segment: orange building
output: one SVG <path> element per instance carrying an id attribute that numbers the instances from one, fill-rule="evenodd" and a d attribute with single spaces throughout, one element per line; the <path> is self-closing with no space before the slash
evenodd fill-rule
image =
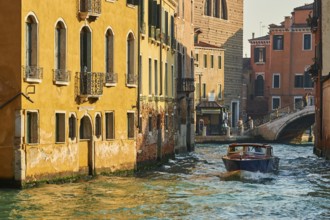
<path id="1" fill-rule="evenodd" d="M 247 114 L 256 117 L 264 115 L 278 109 L 289 106 L 293 109 L 300 107 L 303 100 L 308 94 L 308 104 L 313 104 L 314 100 L 314 86 L 308 71 L 307 71 L 313 61 L 314 53 L 314 45 L 313 40 L 314 36 L 307 22 L 307 18 L 313 9 L 313 4 L 307 4 L 300 7 L 294 8 L 291 16 L 287 16 L 283 22 L 279 25 L 273 24 L 269 25 L 269 35 L 250 39 L 251 49 L 251 62 L 252 70 L 250 87 L 254 87 L 248 95 L 247 108 Z"/>

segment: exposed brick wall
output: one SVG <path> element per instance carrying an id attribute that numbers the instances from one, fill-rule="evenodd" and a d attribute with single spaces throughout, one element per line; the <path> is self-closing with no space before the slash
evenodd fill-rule
<path id="1" fill-rule="evenodd" d="M 241 93 L 240 89 L 242 84 L 242 64 L 243 42 L 243 0 L 227 0 L 228 20 L 225 20 L 204 15 L 204 0 L 195 1 L 194 16 L 194 27 L 202 29 L 202 34 L 200 34 L 199 40 L 203 41 L 210 44 L 223 47 L 225 50 L 225 59 L 224 63 L 225 79 L 224 96 L 225 104 L 230 106 L 232 100 L 237 100 Z"/>

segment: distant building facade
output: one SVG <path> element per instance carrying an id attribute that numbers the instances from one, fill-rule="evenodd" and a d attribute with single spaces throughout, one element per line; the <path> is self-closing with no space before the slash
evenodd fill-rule
<path id="1" fill-rule="evenodd" d="M 226 128 L 228 124 L 227 109 L 224 104 L 224 49 L 222 48 L 199 41 L 198 33 L 196 33 L 195 40 L 195 62 L 196 66 L 195 71 L 195 97 L 196 119 L 196 133 L 199 135 L 222 135 L 226 134 Z"/>
<path id="2" fill-rule="evenodd" d="M 199 28 L 202 32 L 199 36 L 199 40 L 208 44 L 223 48 L 226 55 L 224 61 L 224 91 L 223 96 L 224 104 L 228 107 L 229 115 L 228 121 L 230 126 L 235 127 L 242 112 L 240 101 L 241 99 L 241 90 L 240 90 L 242 82 L 242 68 L 243 34 L 243 0 L 200 0 L 195 1 L 194 20 L 194 24 L 195 28 Z"/>
<path id="3" fill-rule="evenodd" d="M 279 25 L 269 24 L 269 35 L 257 38 L 250 39 L 251 49 L 252 84 L 253 90 L 252 94 L 247 95 L 247 115 L 254 117 L 265 115 L 277 109 L 285 107 L 289 107 L 293 109 L 303 107 L 306 96 L 309 105 L 314 104 L 314 85 L 308 70 L 312 62 L 314 55 L 314 36 L 307 23 L 307 19 L 313 8 L 312 4 L 308 4 L 294 9 L 291 16 L 285 17 L 285 20 Z"/>
<path id="4" fill-rule="evenodd" d="M 1 1 L 0 6 L 7 9 L 3 14 L 7 19 L 6 34 L 0 35 L 0 40 L 4 45 L 0 48 L 1 54 L 8 54 L 0 59 L 0 65 L 4 68 L 0 69 L 0 119 L 3 123 L 0 130 L 0 178 L 2 182 L 21 185 L 32 181 L 59 178 L 64 178 L 80 175 L 91 175 L 103 172 L 134 170 L 136 165 L 136 122 L 137 72 L 138 26 L 137 19 L 138 8 L 130 1 L 116 1 L 86 0 L 74 1 L 56 0 L 43 4 L 38 1 L 26 1 L 14 2 Z M 121 17 L 125 14 L 125 19 L 112 19 Z"/>

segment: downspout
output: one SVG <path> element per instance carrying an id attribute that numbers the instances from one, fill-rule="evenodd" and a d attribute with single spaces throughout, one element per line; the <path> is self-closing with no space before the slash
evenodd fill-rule
<path id="1" fill-rule="evenodd" d="M 163 13 L 162 4 L 163 0 L 161 0 L 160 3 L 160 20 L 159 18 L 160 24 L 160 77 L 161 75 L 160 80 L 160 95 L 164 94 L 163 93 L 163 84 L 162 86 L 163 80 L 163 64 L 162 53 L 163 41 L 164 35 L 163 37 L 162 26 L 163 19 L 162 21 Z M 164 12 L 165 14 L 165 11 Z"/>
<path id="2" fill-rule="evenodd" d="M 138 132 L 139 132 L 141 128 L 140 113 L 140 101 L 141 83 L 142 85 L 141 78 L 141 64 L 140 47 L 141 35 L 141 31 L 140 29 L 142 24 L 141 23 L 141 4 L 142 6 L 141 1 L 145 1 L 143 0 L 139 0 L 138 3 L 138 56 L 138 83 L 137 100 L 137 110 L 138 116 L 137 114 L 138 120 Z"/>

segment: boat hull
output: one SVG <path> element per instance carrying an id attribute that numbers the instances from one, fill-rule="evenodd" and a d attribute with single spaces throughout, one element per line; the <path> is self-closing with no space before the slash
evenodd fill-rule
<path id="1" fill-rule="evenodd" d="M 223 161 L 227 171 L 232 171 L 243 170 L 253 172 L 263 172 L 261 173 L 278 172 L 279 158 L 275 157 L 268 158 L 264 159 L 233 159 L 226 157 L 222 157 Z"/>

